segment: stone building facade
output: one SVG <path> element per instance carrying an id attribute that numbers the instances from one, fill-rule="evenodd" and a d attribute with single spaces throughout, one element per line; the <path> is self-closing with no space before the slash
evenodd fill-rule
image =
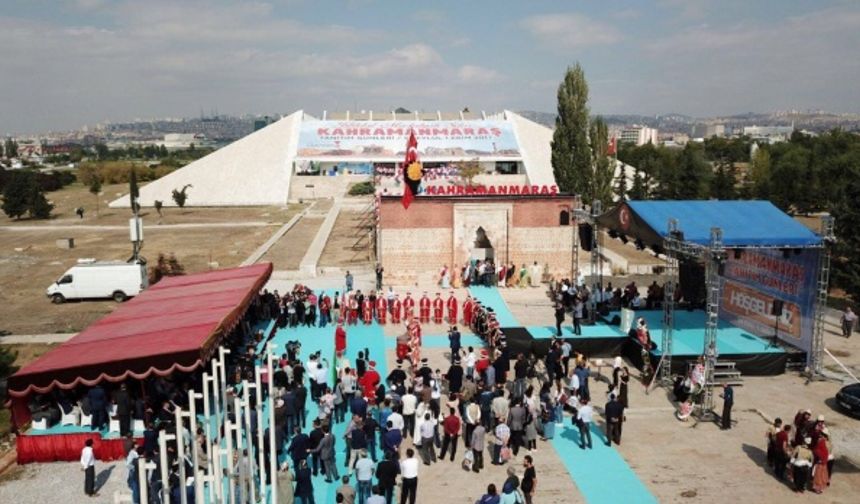
<path id="1" fill-rule="evenodd" d="M 566 195 L 471 195 L 467 196 L 424 196 L 416 198 L 406 211 L 401 204 L 400 197 L 382 197 L 379 207 L 379 256 L 388 278 L 397 283 L 411 283 L 432 278 L 445 264 L 457 272 L 470 258 L 492 255 L 497 264 L 513 262 L 519 266 L 537 261 L 541 267 L 548 266 L 550 274 L 568 276 L 571 271 L 574 229 L 570 211 L 575 205 L 576 197 Z"/>

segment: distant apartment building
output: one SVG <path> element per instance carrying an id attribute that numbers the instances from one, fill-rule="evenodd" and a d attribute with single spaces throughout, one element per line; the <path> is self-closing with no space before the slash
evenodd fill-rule
<path id="1" fill-rule="evenodd" d="M 208 146 L 212 143 L 208 141 L 203 134 L 183 133 L 169 133 L 164 135 L 163 144 L 167 150 L 177 150 L 186 149 L 193 145 L 197 147 Z"/>
<path id="2" fill-rule="evenodd" d="M 726 126 L 723 124 L 698 124 L 693 127 L 691 135 L 692 138 L 701 138 L 706 139 L 714 137 L 722 137 L 726 136 Z"/>
<path id="3" fill-rule="evenodd" d="M 657 129 L 644 126 L 633 125 L 635 126 L 625 128 L 621 130 L 619 141 L 623 143 L 631 143 L 639 146 L 651 143 L 657 145 L 659 141 L 659 133 Z"/>
<path id="4" fill-rule="evenodd" d="M 788 140 L 794 130 L 794 125 L 790 126 L 745 126 L 743 129 L 743 134 L 754 139 L 760 139 L 765 140 L 769 143 L 784 141 Z"/>

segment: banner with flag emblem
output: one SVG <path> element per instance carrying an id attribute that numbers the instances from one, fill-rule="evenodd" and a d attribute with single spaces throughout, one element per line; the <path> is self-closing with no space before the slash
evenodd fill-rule
<path id="1" fill-rule="evenodd" d="M 414 133 L 411 129 L 407 145 L 405 159 L 403 166 L 403 173 L 404 187 L 402 199 L 402 204 L 405 210 L 408 208 L 415 196 L 419 192 L 423 174 L 423 168 L 418 158 L 417 140 Z"/>

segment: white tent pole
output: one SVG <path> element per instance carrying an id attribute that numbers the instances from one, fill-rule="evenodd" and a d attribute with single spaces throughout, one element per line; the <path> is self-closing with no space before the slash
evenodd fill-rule
<path id="1" fill-rule="evenodd" d="M 265 466 L 264 433 L 261 380 L 261 366 L 255 365 L 255 392 L 256 406 L 255 406 L 257 425 L 257 445 L 258 465 L 257 472 L 259 476 L 259 485 L 261 501 L 265 501 L 266 484 Z M 269 379 L 270 383 L 272 379 L 270 375 Z"/>
<path id="2" fill-rule="evenodd" d="M 218 363 L 217 358 L 212 358 L 211 365 L 212 395 L 213 405 L 212 418 L 210 418 L 210 427 L 213 420 L 214 420 L 214 431 L 213 435 L 219 445 L 221 441 L 221 424 L 220 413 L 221 415 L 220 398 Z"/>
<path id="3" fill-rule="evenodd" d="M 200 468 L 200 457 L 198 444 L 196 439 L 198 426 L 197 421 L 196 400 L 203 397 L 203 394 L 190 391 L 189 393 L 190 427 L 192 439 L 192 459 L 195 494 L 195 502 L 203 502 L 203 486 Z"/>
<path id="4" fill-rule="evenodd" d="M 235 504 L 235 496 L 234 481 L 233 477 L 234 473 L 233 456 L 233 438 L 234 424 L 228 417 L 225 421 L 226 458 L 226 468 L 228 483 L 228 497 L 224 500 L 229 500 L 230 504 Z"/>
<path id="5" fill-rule="evenodd" d="M 159 432 L 159 450 L 160 464 L 161 482 L 162 486 L 161 490 L 162 496 L 162 502 L 169 502 L 169 490 L 167 450 L 167 441 L 176 439 L 176 436 L 171 434 L 166 434 L 163 430 Z"/>
<path id="6" fill-rule="evenodd" d="M 212 422 L 210 404 L 210 390 L 209 383 L 214 381 L 214 377 L 204 372 L 203 379 L 203 401 L 205 424 L 205 436 L 207 445 L 211 445 L 214 438 L 212 431 Z M 213 460 L 212 451 L 211 449 L 206 452 L 206 471 L 210 476 L 214 475 L 213 470 Z"/>
<path id="7" fill-rule="evenodd" d="M 251 411 L 249 399 L 250 397 L 250 387 L 255 386 L 245 380 L 243 383 L 243 412 L 245 426 L 244 447 L 248 452 L 246 473 L 249 480 L 247 487 L 249 491 L 250 502 L 257 502 L 256 495 L 256 491 L 255 476 L 256 472 L 254 455 L 252 450 L 253 440 L 251 427 L 252 427 L 250 411 Z"/>
<path id="8" fill-rule="evenodd" d="M 269 403 L 268 413 L 269 419 L 269 451 L 270 473 L 270 482 L 271 502 L 275 502 L 277 498 L 277 451 L 275 430 L 276 426 L 275 423 L 274 400 L 273 360 L 274 356 L 273 351 L 275 347 L 272 343 L 268 343 L 266 361 L 267 371 L 269 375 L 268 391 L 269 395 L 268 399 Z"/>
<path id="9" fill-rule="evenodd" d="M 187 504 L 187 495 L 185 490 L 186 484 L 185 449 L 184 431 L 185 431 L 183 419 L 184 415 L 183 411 L 177 406 L 174 411 L 175 415 L 176 432 L 177 458 L 179 462 L 179 477 L 180 499 L 180 504 Z"/>
<path id="10" fill-rule="evenodd" d="M 154 470 L 157 466 L 152 462 L 147 462 L 144 456 L 137 459 L 138 469 L 138 476 L 139 486 L 140 502 L 145 503 L 149 503 L 148 493 L 149 489 L 148 487 L 149 479 L 147 476 L 147 471 L 151 469 Z"/>

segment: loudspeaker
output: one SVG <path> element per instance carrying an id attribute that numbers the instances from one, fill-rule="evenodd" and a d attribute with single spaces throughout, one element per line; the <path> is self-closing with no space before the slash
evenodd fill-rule
<path id="1" fill-rule="evenodd" d="M 783 310 L 783 306 L 784 302 L 778 299 L 774 299 L 772 305 L 771 315 L 773 315 L 777 317 L 781 317 Z"/>
<path id="2" fill-rule="evenodd" d="M 578 225 L 579 236 L 580 240 L 580 245 L 583 250 L 587 252 L 592 252 L 593 236 L 593 227 L 589 224 L 583 223 Z"/>

